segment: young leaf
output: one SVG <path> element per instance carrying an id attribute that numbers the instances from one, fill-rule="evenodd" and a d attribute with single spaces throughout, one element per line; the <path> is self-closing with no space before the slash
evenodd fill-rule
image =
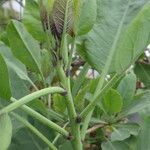
<path id="1" fill-rule="evenodd" d="M 10 142 L 11 144 L 12 130 L 12 126 L 10 118 L 7 114 L 2 114 L 4 115 L 0 115 L 0 149 L 3 150 L 7 150 L 9 146 Z"/>
<path id="2" fill-rule="evenodd" d="M 129 105 L 133 99 L 135 93 L 136 87 L 136 77 L 134 73 L 129 73 L 131 74 L 128 74 L 123 78 L 119 84 L 117 89 L 121 96 L 122 96 L 123 100 L 123 106 L 125 107 Z"/>
<path id="3" fill-rule="evenodd" d="M 40 73 L 41 73 L 41 60 L 40 49 L 39 45 L 36 40 L 33 39 L 33 38 L 27 31 L 23 25 L 23 24 L 17 21 L 13 20 L 8 26 L 7 30 L 9 42 L 10 42 L 10 46 L 14 55 L 21 61 L 29 68 L 33 71 Z M 15 40 L 15 44 L 14 42 Z"/>
<path id="4" fill-rule="evenodd" d="M 122 99 L 122 98 L 119 93 L 115 90 L 112 89 L 108 91 L 104 97 L 102 102 L 103 104 L 104 109 L 110 114 L 112 114 L 120 112 L 122 108 L 122 102 L 123 104 Z"/>
<path id="5" fill-rule="evenodd" d="M 63 32 L 65 32 L 66 34 L 66 32 L 71 34 L 71 33 L 73 29 L 73 1 L 71 0 L 55 0 L 52 12 L 50 16 L 50 22 L 51 30 L 54 36 L 59 39 L 60 38 L 62 37 Z"/>
<path id="6" fill-rule="evenodd" d="M 136 63 L 136 65 L 134 69 L 135 72 L 137 76 L 140 80 L 141 81 L 143 82 L 146 87 L 150 88 L 150 65 L 148 64 L 140 63 Z"/>

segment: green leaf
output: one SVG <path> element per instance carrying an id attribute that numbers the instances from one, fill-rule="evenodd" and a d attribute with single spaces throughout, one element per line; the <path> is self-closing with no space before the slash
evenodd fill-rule
<path id="1" fill-rule="evenodd" d="M 19 149 L 24 150 L 30 149 L 33 150 L 42 150 L 46 147 L 45 143 L 44 143 L 35 135 L 28 129 L 27 128 L 23 128 L 21 129 L 17 132 L 14 134 L 13 135 L 11 145 L 10 145 L 8 150 L 21 150 Z"/>
<path id="2" fill-rule="evenodd" d="M 41 60 L 40 49 L 39 45 L 35 39 L 29 34 L 23 25 L 23 24 L 17 21 L 13 20 L 8 26 L 7 30 L 9 42 L 10 42 L 10 46 L 14 55 L 21 61 L 29 68 L 33 71 L 40 73 L 41 73 Z M 14 42 L 15 40 L 15 44 Z"/>
<path id="3" fill-rule="evenodd" d="M 102 143 L 102 150 L 130 150 L 130 148 L 126 143 L 120 142 L 113 142 L 107 141 L 109 142 Z"/>
<path id="4" fill-rule="evenodd" d="M 0 70 L 0 83 L 1 81 L 0 88 L 0 97 L 4 98 L 5 99 L 9 99 L 11 96 L 10 83 L 9 78 L 7 65 L 4 59 L 0 53 L 0 67 L 1 65 Z"/>
<path id="5" fill-rule="evenodd" d="M 97 14 L 97 1 L 95 0 L 85 0 L 82 6 L 81 13 L 79 21 L 78 30 L 78 35 L 80 35 L 88 33 L 92 28 L 96 20 Z"/>
<path id="6" fill-rule="evenodd" d="M 129 73 L 131 74 L 126 74 L 126 76 L 122 79 L 117 88 L 118 92 L 119 92 L 123 99 L 123 106 L 125 107 L 129 105 L 133 99 L 134 95 L 135 95 L 136 85 L 136 77 L 134 73 Z"/>
<path id="7" fill-rule="evenodd" d="M 0 116 L 0 149 L 3 150 L 7 150 L 8 147 L 11 141 L 12 133 L 12 126 L 10 118 L 7 114 L 4 114 Z"/>
<path id="8" fill-rule="evenodd" d="M 114 55 L 119 43 L 124 43 L 124 45 L 118 49 L 120 51 L 116 53 L 129 53 L 130 49 L 127 49 L 127 46 L 131 45 L 133 40 L 127 40 L 131 38 L 129 36 L 128 39 L 124 38 L 120 42 L 121 36 L 122 38 L 123 33 L 126 33 L 126 30 L 134 17 L 136 16 L 146 2 L 148 0 L 137 0 L 131 1 L 127 0 L 121 1 L 123 0 L 117 0 L 113 1 L 107 0 L 98 0 L 97 3 L 98 13 L 97 20 L 92 31 L 87 35 L 89 36 L 85 36 L 84 44 L 84 48 L 80 52 L 86 61 L 100 72 L 104 67 L 107 61 L 109 60 L 109 66 L 113 60 L 111 59 L 115 59 Z M 115 67 L 114 63 L 112 63 L 111 67 L 108 69 L 111 71 L 115 71 Z M 115 61 L 119 63 L 120 63 L 126 59 L 118 57 L 116 58 L 120 60 Z M 147 32 L 147 28 L 140 26 L 142 30 Z M 129 33 L 131 29 L 129 30 L 128 28 L 128 35 L 135 35 Z M 144 19 L 139 17 L 139 21 Z M 125 43 L 129 41 L 131 42 L 125 45 Z M 137 30 L 135 26 L 135 34 Z M 128 57 L 131 57 L 131 54 L 129 54 Z M 148 27 L 148 20 L 146 23 Z M 145 44 L 143 48 L 142 46 L 142 51 L 145 46 Z M 143 36 L 139 36 L 143 38 L 144 34 Z M 111 56 L 109 56 L 110 54 L 111 52 Z M 116 68 L 119 69 L 117 66 Z M 134 27 L 129 27 L 132 28 Z M 133 43 L 136 44 L 138 43 Z M 129 60 L 128 63 L 130 62 Z"/>
<path id="9" fill-rule="evenodd" d="M 58 94 L 54 94 L 53 97 L 53 101 L 54 105 L 53 103 L 54 110 L 60 113 L 64 113 L 66 109 L 66 107 L 65 98 L 62 96 Z"/>
<path id="10" fill-rule="evenodd" d="M 75 35 L 77 33 L 79 21 L 81 14 L 81 9 L 82 11 L 83 2 L 86 0 L 73 0 L 73 5 L 74 19 L 74 29 Z"/>
<path id="11" fill-rule="evenodd" d="M 123 102 L 122 103 L 122 98 L 118 92 L 116 90 L 112 89 L 108 91 L 104 97 L 102 102 L 103 104 L 104 109 L 109 113 L 111 114 L 120 112 L 121 111 Z"/>
<path id="12" fill-rule="evenodd" d="M 89 89 L 89 85 L 85 84 L 87 85 L 81 89 L 77 94 L 75 97 L 74 101 L 75 107 L 76 105 L 76 110 L 78 110 L 80 112 L 84 109 L 85 105 L 85 98 L 86 94 Z"/>
<path id="13" fill-rule="evenodd" d="M 139 112 L 146 108 L 146 107 L 150 106 L 150 100 L 149 99 L 150 95 L 150 91 L 147 91 L 146 93 L 137 99 L 132 102 L 126 109 L 122 111 L 122 115 L 125 116 L 135 113 Z"/>
<path id="14" fill-rule="evenodd" d="M 136 63 L 136 65 L 134 69 L 135 72 L 137 76 L 140 80 L 141 81 L 143 82 L 146 87 L 150 88 L 150 65 L 148 64 L 140 63 Z"/>
<path id="15" fill-rule="evenodd" d="M 31 35 L 37 40 L 41 42 L 44 42 L 46 37 L 45 36 L 42 26 L 41 21 L 37 19 L 32 16 L 30 15 L 32 14 L 25 14 L 24 19 L 23 17 L 23 22 L 26 28 Z"/>
<path id="16" fill-rule="evenodd" d="M 68 142 L 63 143 L 60 147 L 59 150 L 67 150 L 65 149 L 73 150 L 71 143 L 67 141 Z"/>
<path id="17" fill-rule="evenodd" d="M 139 125 L 135 124 L 126 124 L 124 125 L 119 125 L 118 129 L 115 129 L 113 133 L 111 135 L 111 140 L 112 142 L 117 141 L 122 141 L 128 138 L 132 135 L 133 135 L 137 136 L 139 132 Z"/>
<path id="18" fill-rule="evenodd" d="M 149 28 L 150 24 L 149 16 L 150 12 L 150 2 L 148 1 L 146 5 L 143 8 L 138 14 L 129 26 L 128 28 L 120 40 L 116 52 L 116 59 L 115 64 L 117 72 L 119 73 L 127 69 L 134 61 L 138 59 L 138 57 L 142 54 L 149 43 L 150 41 L 150 32 Z"/>
<path id="19" fill-rule="evenodd" d="M 8 72 L 9 80 L 10 84 L 9 85 L 10 87 L 8 89 L 10 88 L 11 90 L 12 96 L 16 98 L 20 98 L 28 94 L 29 92 L 29 91 L 26 84 L 24 83 L 27 82 L 31 84 L 32 84 L 32 82 L 30 78 L 28 77 L 26 68 L 25 67 L 20 61 L 15 58 L 11 52 L 10 48 L 5 45 L 6 44 L 0 43 L 0 53 L 3 57 L 6 63 Z"/>
<path id="20" fill-rule="evenodd" d="M 45 78 L 46 77 L 50 74 L 51 71 L 52 73 L 52 68 L 53 66 L 51 62 L 51 58 L 48 51 L 45 49 L 43 49 L 41 55 L 41 61 L 42 59 L 41 63 L 42 67 L 42 72 Z"/>
<path id="21" fill-rule="evenodd" d="M 109 141 L 104 143 L 102 143 L 102 150 L 137 150 L 137 138 L 135 136 L 131 136 L 131 137 L 123 141 L 117 141 L 113 142 Z"/>
<path id="22" fill-rule="evenodd" d="M 150 121 L 150 117 L 149 117 L 144 120 L 142 129 L 138 139 L 138 149 L 136 150 L 149 150 L 150 148 L 150 141 L 149 143 L 150 139 L 150 127 L 149 129 Z"/>
<path id="23" fill-rule="evenodd" d="M 22 19 L 23 23 L 31 35 L 37 40 L 41 42 L 44 42 L 45 38 L 45 34 L 43 30 L 40 16 L 38 2 L 32 0 L 30 1 L 26 1 L 26 3 L 24 11 L 23 17 Z"/>
<path id="24" fill-rule="evenodd" d="M 85 77 L 89 69 L 90 68 L 88 64 L 85 64 L 83 67 L 83 68 L 80 73 L 76 80 L 75 79 L 74 84 L 72 88 L 72 93 L 73 97 L 76 96 L 76 95 L 82 86 L 83 82 L 85 81 Z"/>

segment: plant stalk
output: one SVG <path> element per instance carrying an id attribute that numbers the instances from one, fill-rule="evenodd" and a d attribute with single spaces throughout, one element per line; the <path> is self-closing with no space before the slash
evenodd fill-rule
<path id="1" fill-rule="evenodd" d="M 62 135 L 64 135 L 67 139 L 69 135 L 69 134 L 66 130 L 59 126 L 55 123 L 45 117 L 39 113 L 29 107 L 25 105 L 24 105 L 20 107 L 21 109 L 31 116 L 35 118 L 42 123 L 46 125 L 56 131 Z M 18 101 L 16 99 L 12 98 L 11 97 L 11 102 L 12 100 L 15 104 L 15 101 Z"/>
<path id="2" fill-rule="evenodd" d="M 80 123 L 77 122 L 77 117 L 79 116 L 77 116 L 73 100 L 70 84 L 70 76 L 67 77 L 61 65 L 58 63 L 57 67 L 57 71 L 62 84 L 65 89 L 66 89 L 67 93 L 66 98 L 66 102 L 69 118 L 71 126 L 71 131 L 73 138 L 71 141 L 72 145 L 74 150 L 82 150 L 82 145 L 80 131 Z"/>
<path id="3" fill-rule="evenodd" d="M 1 110 L 0 111 L 0 115 L 4 113 L 8 113 L 16 109 L 29 102 L 35 99 L 48 94 L 57 93 L 61 93 L 65 92 L 65 90 L 59 87 L 50 87 L 48 88 L 47 88 L 37 91 L 26 96 L 25 96 L 19 100 L 5 107 Z"/>

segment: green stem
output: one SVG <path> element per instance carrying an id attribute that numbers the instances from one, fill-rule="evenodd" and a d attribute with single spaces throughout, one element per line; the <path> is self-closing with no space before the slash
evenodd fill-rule
<path id="1" fill-rule="evenodd" d="M 69 77 L 67 78 L 68 82 L 67 89 L 68 93 L 67 98 L 67 105 L 69 117 L 71 125 L 71 130 L 73 137 L 72 143 L 74 150 L 82 150 L 81 134 L 80 133 L 80 124 L 76 121 L 78 120 L 76 120 L 78 116 L 77 116 L 74 105 L 71 91 L 70 84 L 70 79 Z"/>
<path id="2" fill-rule="evenodd" d="M 48 119 L 39 113 L 29 107 L 25 105 L 21 106 L 20 108 L 28 114 L 35 118 L 42 123 L 46 125 L 59 133 L 65 136 L 66 137 L 70 136 L 69 135 L 69 133 L 64 129 Z M 15 103 L 17 100 L 13 98 L 11 98 L 11 102 L 12 101 Z"/>
<path id="3" fill-rule="evenodd" d="M 39 131 L 31 124 L 26 120 L 20 116 L 15 113 L 11 112 L 11 116 L 12 115 L 19 121 L 23 124 L 28 128 L 36 135 L 44 142 L 48 145 L 51 150 L 57 150 L 57 149 L 54 144 L 53 144 Z"/>
<path id="4" fill-rule="evenodd" d="M 71 90 L 70 83 L 70 77 L 67 77 L 64 72 L 64 71 L 61 66 L 62 65 L 58 64 L 57 67 L 58 74 L 61 81 L 61 82 L 66 90 L 67 92 L 66 99 L 66 103 L 68 111 L 69 118 L 71 125 L 71 130 L 73 137 L 72 143 L 74 150 L 82 150 L 82 145 L 80 131 L 80 125 L 81 124 L 77 123 L 76 118 L 77 120 L 77 115 L 76 113 L 74 104 Z"/>
<path id="5" fill-rule="evenodd" d="M 8 113 L 18 108 L 19 107 L 20 107 L 25 104 L 35 99 L 48 94 L 57 93 L 61 93 L 65 92 L 65 90 L 59 87 L 50 87 L 48 88 L 47 88 L 37 91 L 26 96 L 25 96 L 19 100 L 5 107 L 1 110 L 0 109 L 0 114 L 7 113 Z"/>

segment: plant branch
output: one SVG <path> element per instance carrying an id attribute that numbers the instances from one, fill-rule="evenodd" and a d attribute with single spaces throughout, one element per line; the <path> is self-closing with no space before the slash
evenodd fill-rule
<path id="1" fill-rule="evenodd" d="M 96 125 L 90 128 L 86 131 L 86 134 L 89 134 L 95 132 L 97 129 L 105 127 L 107 124 L 100 124 Z"/>
<path id="2" fill-rule="evenodd" d="M 61 62 L 58 62 L 57 69 L 58 75 L 61 81 L 61 83 L 66 90 L 67 91 L 66 96 L 66 102 L 69 118 L 71 125 L 71 132 L 73 136 L 72 143 L 74 150 L 82 150 L 82 145 L 80 131 L 80 125 L 76 120 L 78 116 L 77 115 L 74 104 L 71 90 L 70 78 L 70 74 L 69 76 L 65 74 L 65 73 L 61 64 L 59 63 Z M 68 67 L 70 68 L 69 65 Z"/>
<path id="3" fill-rule="evenodd" d="M 63 135 L 68 138 L 68 136 L 70 136 L 68 132 L 66 130 L 59 126 L 55 123 L 51 121 L 39 113 L 29 107 L 25 105 L 21 106 L 20 108 L 28 114 L 35 118 L 42 123 L 53 129 L 59 133 Z M 11 98 L 11 102 L 12 101 L 15 103 L 17 100 L 13 98 Z"/>
<path id="4" fill-rule="evenodd" d="M 19 100 L 5 107 L 1 110 L 0 111 L 0 115 L 4 113 L 8 113 L 18 108 L 19 107 L 20 107 L 25 104 L 35 99 L 48 94 L 57 93 L 61 93 L 65 92 L 65 90 L 59 87 L 50 87 L 48 88 L 47 88 L 37 91 L 26 96 L 25 96 Z"/>

